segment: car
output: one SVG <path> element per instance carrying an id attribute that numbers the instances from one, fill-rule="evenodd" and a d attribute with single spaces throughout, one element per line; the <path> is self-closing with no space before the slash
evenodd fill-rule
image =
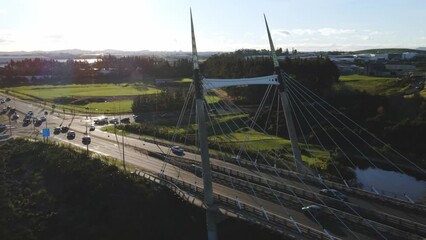
<path id="1" fill-rule="evenodd" d="M 0 132 L 2 132 L 6 130 L 7 128 L 7 126 L 3 124 L 0 123 Z"/>
<path id="2" fill-rule="evenodd" d="M 14 107 L 13 107 L 9 110 L 9 114 L 12 114 L 16 112 L 16 108 Z"/>
<path id="3" fill-rule="evenodd" d="M 122 123 L 130 123 L 130 118 L 126 117 L 127 118 L 123 118 L 119 121 Z"/>
<path id="4" fill-rule="evenodd" d="M 87 135 L 82 138 L 82 143 L 85 145 L 89 145 L 91 143 L 91 139 L 89 135 L 88 137 Z"/>
<path id="5" fill-rule="evenodd" d="M 33 112 L 32 111 L 28 111 L 27 114 L 29 116 L 33 116 Z"/>
<path id="6" fill-rule="evenodd" d="M 339 200 L 348 201 L 348 200 L 347 196 L 337 190 L 333 189 L 321 189 L 320 192 L 321 195 L 323 195 L 334 198 Z"/>
<path id="7" fill-rule="evenodd" d="M 3 114 L 7 112 L 8 111 L 7 108 L 3 108 L 1 112 Z"/>
<path id="8" fill-rule="evenodd" d="M 74 139 L 76 135 L 74 131 L 69 131 L 67 134 L 67 139 L 69 140 L 73 140 Z"/>
<path id="9" fill-rule="evenodd" d="M 103 125 L 108 124 L 108 119 L 106 118 L 102 119 L 98 119 L 94 120 L 94 123 L 97 125 Z"/>
<path id="10" fill-rule="evenodd" d="M 0 104 L 4 104 L 5 102 L 5 100 L 4 99 L 0 99 Z"/>
<path id="11" fill-rule="evenodd" d="M 134 117 L 134 121 L 137 122 L 143 122 L 144 120 L 143 116 L 141 115 L 135 115 Z"/>
<path id="12" fill-rule="evenodd" d="M 28 126 L 31 122 L 31 119 L 27 118 L 24 118 L 23 123 L 23 127 L 24 127 Z"/>
<path id="13" fill-rule="evenodd" d="M 184 153 L 184 149 L 182 147 L 178 146 L 172 146 L 171 149 L 172 152 L 177 155 L 183 155 Z"/>
<path id="14" fill-rule="evenodd" d="M 111 124 L 118 124 L 119 122 L 120 121 L 116 118 L 112 118 L 114 119 L 110 119 L 109 122 Z"/>
<path id="15" fill-rule="evenodd" d="M 44 115 L 48 115 L 48 111 L 44 111 Z"/>
<path id="16" fill-rule="evenodd" d="M 301 208 L 303 209 L 301 209 L 303 213 L 309 216 L 311 216 L 315 217 L 321 214 L 322 214 L 323 210 L 322 207 L 321 207 L 317 205 L 311 205 L 307 206 Z"/>
<path id="17" fill-rule="evenodd" d="M 9 104 L 7 107 L 7 110 L 11 109 L 11 106 Z"/>
<path id="18" fill-rule="evenodd" d="M 211 109 L 210 108 L 209 113 L 214 114 L 218 114 L 218 113 L 217 109 Z"/>
<path id="19" fill-rule="evenodd" d="M 12 115 L 11 119 L 13 120 L 17 120 L 19 117 L 19 115 L 15 113 L 15 114 Z"/>
<path id="20" fill-rule="evenodd" d="M 42 126 L 40 125 L 44 122 L 39 119 L 35 118 L 36 119 L 32 122 L 34 122 L 34 126 L 37 127 Z"/>
<path id="21" fill-rule="evenodd" d="M 43 122 L 47 120 L 45 116 L 42 116 L 38 119 Z"/>
<path id="22" fill-rule="evenodd" d="M 8 97 L 7 96 L 6 101 L 10 101 L 12 100 Z"/>
<path id="23" fill-rule="evenodd" d="M 59 127 L 55 127 L 53 133 L 56 135 L 61 133 L 61 128 Z"/>
<path id="24" fill-rule="evenodd" d="M 61 128 L 61 132 L 63 133 L 67 133 L 69 129 L 70 128 L 66 126 L 62 126 Z"/>
<path id="25" fill-rule="evenodd" d="M 92 124 L 91 126 L 90 124 L 89 131 L 94 131 L 95 130 L 95 126 Z"/>

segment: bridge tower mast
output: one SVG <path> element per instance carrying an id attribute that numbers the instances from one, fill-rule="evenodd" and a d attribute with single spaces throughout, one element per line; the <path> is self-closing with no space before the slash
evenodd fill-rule
<path id="1" fill-rule="evenodd" d="M 278 75 L 279 88 L 279 92 L 281 100 L 283 107 L 287 127 L 291 143 L 293 155 L 296 167 L 298 172 L 305 173 L 306 169 L 302 162 L 300 148 L 298 144 L 297 134 L 295 129 L 289 101 L 288 90 L 287 86 L 285 84 L 276 54 L 274 46 L 266 18 L 264 14 L 265 25 L 266 24 L 267 31 L 271 52 L 271 56 L 273 61 L 274 67 L 274 73 Z"/>
<path id="2" fill-rule="evenodd" d="M 208 240 L 217 240 L 216 220 L 216 216 L 217 210 L 214 204 L 211 172 L 210 165 L 209 152 L 207 138 L 207 134 L 205 122 L 204 100 L 203 91 L 202 80 L 200 76 L 200 72 L 198 62 L 198 58 L 192 16 L 192 11 L 190 11 L 191 24 L 192 46 L 193 74 L 193 81 L 195 85 L 196 113 L 197 118 L 198 122 L 199 144 L 201 153 L 202 167 L 202 172 L 204 192 L 204 201 L 206 205 L 206 218 L 207 226 Z"/>

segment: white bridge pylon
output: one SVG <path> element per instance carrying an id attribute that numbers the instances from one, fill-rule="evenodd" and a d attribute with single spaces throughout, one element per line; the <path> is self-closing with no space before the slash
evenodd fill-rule
<path id="1" fill-rule="evenodd" d="M 212 89 L 227 87 L 233 86 L 248 85 L 279 85 L 278 77 L 279 76 L 275 74 L 273 75 L 266 76 L 251 78 L 227 79 L 212 79 L 206 78 L 202 79 L 202 83 L 204 91 L 206 91 Z"/>

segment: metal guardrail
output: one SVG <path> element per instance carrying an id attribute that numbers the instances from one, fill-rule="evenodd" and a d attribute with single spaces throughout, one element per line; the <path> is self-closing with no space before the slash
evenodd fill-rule
<path id="1" fill-rule="evenodd" d="M 331 218 L 334 217 L 333 213 L 343 220 L 353 225 L 363 226 L 364 231 L 374 233 L 374 232 L 371 226 L 374 226 L 380 232 L 385 235 L 391 236 L 397 239 L 423 239 L 418 236 L 408 232 L 403 231 L 394 227 L 388 226 L 384 224 L 369 220 L 359 216 L 351 214 L 332 208 L 328 207 L 327 215 Z M 239 179 L 229 179 L 229 177 L 223 174 L 213 173 L 213 178 L 219 178 L 225 181 L 232 181 L 233 186 L 239 186 L 239 189 L 248 189 L 252 188 L 260 195 L 266 199 L 273 202 L 278 203 L 278 200 L 277 200 L 271 196 L 271 191 L 273 191 L 273 195 L 277 196 L 284 203 L 288 206 L 289 205 L 294 208 L 299 209 L 304 206 L 308 205 L 317 204 L 318 206 L 318 203 L 305 199 L 301 200 L 297 197 L 293 195 L 287 194 L 276 190 L 272 190 L 268 188 L 254 183 L 250 183 L 246 181 Z M 420 232 L 421 233 L 425 234 L 425 230 L 424 226 L 415 225 Z M 304 192 L 309 195 L 313 193 Z M 323 208 L 327 209 L 324 205 Z M 410 227 L 414 227 L 412 224 Z M 424 228 L 422 230 L 418 228 Z"/>
<path id="2" fill-rule="evenodd" d="M 360 209 L 362 213 L 360 217 L 356 215 L 342 211 L 341 209 L 336 209 L 336 206 L 341 206 L 347 208 L 341 201 L 314 193 L 295 187 L 282 184 L 278 182 L 247 174 L 234 170 L 215 165 L 211 165 L 213 171 L 212 175 L 215 180 L 220 180 L 231 181 L 233 185 L 237 184 L 242 187 L 249 189 L 254 186 L 256 190 L 262 194 L 264 198 L 277 202 L 277 199 L 271 199 L 270 189 L 264 186 L 270 186 L 274 191 L 275 195 L 285 200 L 286 204 L 291 204 L 293 208 L 300 209 L 302 206 L 299 199 L 292 195 L 288 195 L 293 193 L 303 198 L 303 201 L 309 204 L 317 204 L 318 197 L 333 202 L 333 212 L 341 217 L 351 223 L 358 224 L 370 230 L 373 223 L 379 227 L 386 234 L 405 238 L 416 239 L 416 236 L 409 233 L 425 235 L 426 231 L 426 226 L 415 222 L 397 217 L 372 210 Z M 189 171 L 191 170 L 191 164 L 198 163 L 197 161 L 172 156 L 168 156 L 150 151 L 150 155 L 164 160 L 172 164 L 177 165 Z M 246 179 L 255 184 L 248 183 L 240 179 Z M 231 179 L 224 174 L 235 177 Z M 352 205 L 353 208 L 359 208 L 358 206 Z M 368 222 L 365 218 L 372 220 Z"/>
<path id="3" fill-rule="evenodd" d="M 220 194 L 214 193 L 215 202 L 228 211 L 247 220 L 264 226 L 281 233 L 282 234 L 286 234 L 289 229 L 294 234 L 303 236 L 303 238 L 312 239 L 330 239 L 329 235 L 325 233 L 309 227 L 299 224 L 295 225 L 293 221 L 263 210 L 261 208 L 255 207 L 245 203 L 240 202 Z M 199 187 L 195 188 L 192 184 L 164 175 L 161 177 L 141 172 L 139 175 L 152 181 L 167 187 L 171 189 L 184 199 L 191 201 L 186 193 L 190 192 L 198 196 L 203 196 L 203 188 Z M 300 237 L 295 237 L 295 239 L 300 239 Z M 340 238 L 332 237 L 336 240 Z M 265 217 L 265 213 L 267 214 L 267 218 Z M 183 191 L 184 188 L 187 191 Z"/>
<path id="4" fill-rule="evenodd" d="M 340 205 L 339 212 L 342 208 L 349 209 L 346 205 L 350 205 L 353 209 L 357 209 L 357 211 L 362 217 L 370 219 L 374 221 L 389 225 L 396 228 L 403 229 L 413 233 L 422 235 L 426 235 L 426 226 L 422 224 L 416 222 L 401 218 L 391 215 L 376 211 L 373 209 L 364 209 L 359 206 L 348 203 L 343 203 L 339 200 L 320 195 L 303 189 L 291 186 L 286 185 L 278 182 L 247 174 L 234 170 L 214 165 L 212 165 L 212 169 L 241 179 L 247 179 L 252 182 L 258 184 L 265 186 L 269 186 L 273 189 L 282 192 L 293 193 L 306 199 L 313 201 L 318 202 L 318 197 L 328 202 L 332 203 L 333 208 L 338 208 Z"/>
<path id="5" fill-rule="evenodd" d="M 385 195 L 378 195 L 372 192 L 367 191 L 362 189 L 350 187 L 338 183 L 322 179 L 322 183 L 331 188 L 344 192 L 361 196 L 383 202 L 383 203 L 390 204 L 394 205 L 398 207 L 403 207 L 412 211 L 416 212 L 420 211 L 426 214 L 426 205 L 421 205 L 413 203 L 389 196 Z M 302 179 L 316 185 L 317 186 L 322 187 L 319 179 L 313 176 L 300 174 L 295 172 L 290 171 L 278 168 L 274 168 L 270 166 L 262 164 L 258 164 L 247 160 L 239 159 L 238 162 L 242 166 L 248 167 L 254 169 L 256 164 L 256 167 L 261 171 L 269 173 L 277 171 L 280 175 L 297 179 L 296 174 Z M 173 145 L 159 141 L 155 141 L 151 139 L 144 139 L 144 141 L 160 145 L 163 146 L 170 147 Z M 235 159 L 228 158 L 225 162 L 232 163 L 238 163 Z M 210 156 L 218 160 L 223 160 L 218 156 L 214 154 L 210 154 Z M 189 148 L 185 148 L 185 151 L 193 153 L 197 153 Z"/>
<path id="6" fill-rule="evenodd" d="M 371 231 L 371 225 L 377 225 L 376 229 L 380 228 L 383 233 L 399 238 L 406 238 L 415 239 L 418 237 L 412 234 L 426 235 L 426 226 L 415 222 L 379 212 L 369 209 L 369 210 L 361 208 L 353 204 L 351 208 L 356 208 L 362 212 L 361 217 L 335 208 L 340 205 L 348 209 L 350 209 L 338 200 L 307 191 L 303 189 L 282 184 L 275 181 L 271 181 L 263 178 L 247 174 L 234 170 L 222 167 L 216 165 L 212 165 L 212 175 L 215 180 L 219 180 L 225 181 L 225 184 L 232 185 L 238 185 L 242 188 L 247 189 L 248 193 L 253 186 L 258 193 L 261 193 L 262 197 L 277 203 L 277 199 L 271 198 L 271 193 L 270 189 L 264 186 L 268 186 L 275 190 L 274 194 L 284 200 L 287 204 L 291 204 L 293 208 L 300 209 L 304 205 L 317 204 L 318 196 L 334 203 L 333 212 L 350 223 L 358 224 L 368 231 Z M 164 155 L 153 152 L 150 155 L 164 160 L 170 163 L 178 166 L 189 171 L 193 170 L 190 165 L 199 163 L 193 160 Z M 297 196 L 289 195 L 293 193 L 298 196 L 304 198 L 302 205 Z M 249 180 L 250 184 L 240 179 Z M 225 174 L 234 176 L 232 179 Z M 333 213 L 329 213 L 331 218 Z"/>

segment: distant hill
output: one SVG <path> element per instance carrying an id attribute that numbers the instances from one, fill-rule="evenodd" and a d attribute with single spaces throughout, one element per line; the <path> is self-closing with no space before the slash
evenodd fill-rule
<path id="1" fill-rule="evenodd" d="M 385 48 L 381 49 L 370 49 L 355 51 L 352 53 L 357 54 L 368 54 L 385 53 L 398 53 L 411 52 L 422 53 L 426 53 L 426 48 L 409 49 L 407 48 Z"/>

